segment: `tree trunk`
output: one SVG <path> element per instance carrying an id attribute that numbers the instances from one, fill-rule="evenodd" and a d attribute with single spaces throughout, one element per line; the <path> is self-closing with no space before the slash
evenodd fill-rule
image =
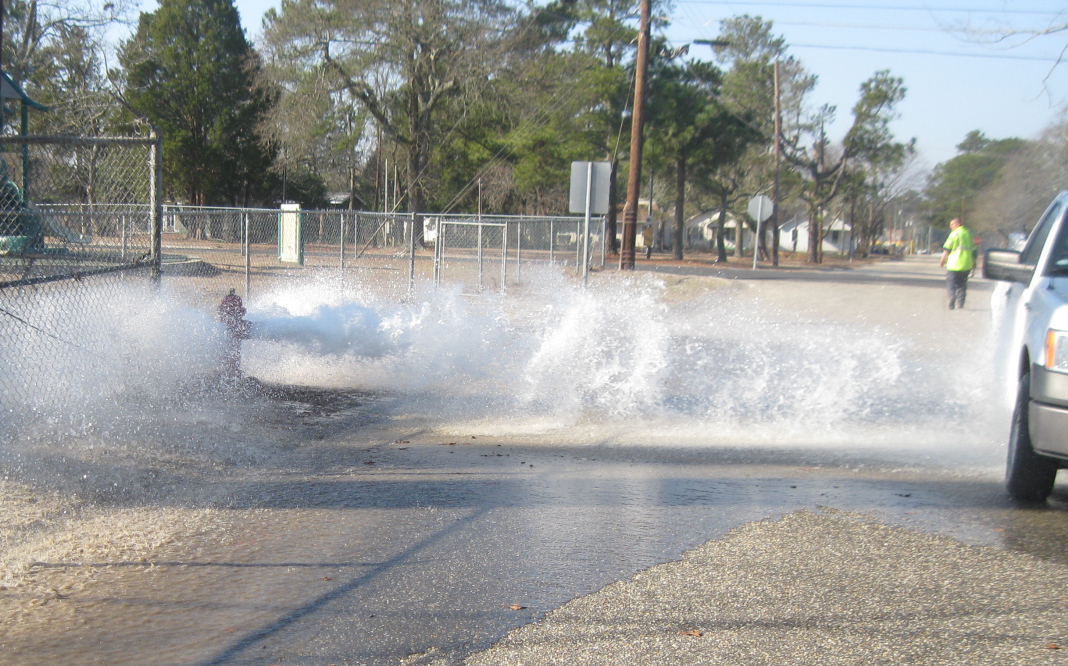
<path id="1" fill-rule="evenodd" d="M 720 199 L 720 205 L 718 227 L 716 236 L 718 256 L 718 261 L 724 263 L 728 262 L 728 257 L 725 245 L 725 235 L 726 231 L 725 227 L 728 204 L 727 196 L 722 195 Z"/>
<path id="2" fill-rule="evenodd" d="M 686 172 L 687 160 L 681 156 L 677 163 L 675 209 L 674 213 L 675 219 L 675 227 L 673 255 L 676 260 L 683 260 L 683 248 L 685 231 L 684 227 L 685 219 L 684 213 L 685 193 Z"/>
<path id="3" fill-rule="evenodd" d="M 771 222 L 770 228 L 772 236 L 772 241 L 771 260 L 774 267 L 779 267 L 780 233 L 779 212 L 778 210 L 779 202 L 774 203 L 776 207 L 770 220 Z"/>
<path id="4" fill-rule="evenodd" d="M 619 197 L 618 194 L 618 167 L 619 163 L 618 159 L 613 159 L 611 163 L 609 198 L 609 204 L 606 216 L 606 230 L 607 242 L 606 249 L 610 254 L 614 254 L 618 253 L 619 249 L 617 241 L 617 209 Z"/>
<path id="5" fill-rule="evenodd" d="M 820 263 L 819 254 L 819 231 L 821 224 L 817 207 L 810 207 L 809 214 L 808 247 L 807 259 L 808 263 Z"/>
<path id="6" fill-rule="evenodd" d="M 422 170 L 423 157 L 421 141 L 415 139 L 408 145 L 408 172 L 407 177 L 408 187 L 409 209 L 418 218 L 424 211 L 425 204 L 419 181 Z M 415 246 L 422 246 L 424 242 L 422 225 L 412 224 L 411 233 L 415 235 L 414 242 Z"/>

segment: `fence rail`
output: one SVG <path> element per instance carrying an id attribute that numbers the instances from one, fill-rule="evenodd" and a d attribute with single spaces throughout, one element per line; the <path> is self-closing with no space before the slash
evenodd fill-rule
<path id="1" fill-rule="evenodd" d="M 280 210 L 167 206 L 162 210 L 163 228 L 164 274 L 224 275 L 229 288 L 242 288 L 249 299 L 261 283 L 301 271 L 332 269 L 371 276 L 401 292 L 410 292 L 418 280 L 457 282 L 472 290 L 501 289 L 522 282 L 524 269 L 536 265 L 555 265 L 577 273 L 582 271 L 583 218 L 567 217 L 421 215 L 342 210 L 311 210 L 294 212 L 299 220 L 300 252 L 289 260 L 282 256 L 283 226 Z M 589 247 L 592 266 L 604 266 L 604 220 L 598 217 Z"/>
<path id="2" fill-rule="evenodd" d="M 29 136 L 4 136 L 0 138 L 0 287 L 19 285 L 38 278 L 83 278 L 87 274 L 159 264 L 161 227 L 158 201 L 160 177 L 158 137 L 90 138 Z"/>

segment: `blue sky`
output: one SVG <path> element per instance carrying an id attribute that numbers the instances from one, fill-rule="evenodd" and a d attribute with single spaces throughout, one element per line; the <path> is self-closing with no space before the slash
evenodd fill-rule
<path id="1" fill-rule="evenodd" d="M 866 2 L 859 0 L 775 0 L 764 3 L 678 0 L 668 38 L 679 43 L 715 36 L 721 18 L 742 14 L 757 15 L 774 22 L 775 33 L 784 35 L 792 53 L 820 80 L 810 101 L 813 105 L 832 104 L 838 107 L 837 135 L 844 133 L 860 84 L 878 70 L 887 69 L 904 80 L 908 92 L 893 128 L 899 139 L 916 138 L 922 157 L 930 166 L 956 155 L 955 147 L 971 129 L 979 129 L 992 138 L 1033 138 L 1060 116 L 1068 97 L 1068 63 L 1053 69 L 1054 62 L 1068 42 L 1068 32 L 1028 39 L 1021 37 L 998 40 L 1006 31 L 1040 30 L 1068 19 L 1064 3 L 1041 0 L 877 0 Z"/>
<path id="2" fill-rule="evenodd" d="M 1068 62 L 1055 69 L 1054 62 L 1068 43 L 1068 31 L 1030 39 L 1019 37 L 997 40 L 1004 31 L 1033 31 L 1068 22 L 1068 12 L 1062 0 L 772 0 L 768 2 L 725 2 L 717 0 L 676 0 L 671 25 L 664 35 L 677 46 L 699 39 L 715 38 L 721 19 L 746 13 L 773 21 L 775 33 L 785 36 L 790 52 L 820 79 L 810 102 L 813 106 L 830 104 L 838 107 L 838 121 L 832 131 L 837 139 L 845 132 L 861 83 L 877 71 L 887 69 L 904 80 L 908 92 L 893 128 L 898 139 L 916 138 L 923 162 L 929 167 L 955 156 L 955 147 L 971 129 L 979 129 L 992 138 L 1032 138 L 1062 115 L 1068 96 Z M 275 0 L 236 0 L 248 36 L 254 41 L 259 37 L 262 15 L 270 6 L 279 6 Z"/>

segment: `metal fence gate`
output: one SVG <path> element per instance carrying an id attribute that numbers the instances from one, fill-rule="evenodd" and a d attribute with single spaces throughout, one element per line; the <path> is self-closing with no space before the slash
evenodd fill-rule
<path id="1" fill-rule="evenodd" d="M 427 227 L 433 232 L 426 234 L 434 239 L 434 284 L 439 285 L 444 278 L 447 270 L 451 279 L 476 287 L 478 291 L 485 290 L 487 277 L 497 289 L 506 290 L 508 273 L 508 228 L 506 223 L 482 222 L 467 222 L 440 218 Z"/>
<path id="2" fill-rule="evenodd" d="M 523 281 L 523 266 L 544 265 L 570 269 L 580 274 L 583 269 L 583 251 L 588 251 L 589 266 L 603 267 L 605 262 L 604 233 L 604 218 L 596 219 L 587 242 L 583 219 L 573 217 L 521 217 L 503 216 L 439 217 L 425 217 L 425 238 L 434 244 L 434 284 L 447 280 L 476 286 L 479 291 L 487 288 L 506 289 L 509 282 L 517 284 Z"/>

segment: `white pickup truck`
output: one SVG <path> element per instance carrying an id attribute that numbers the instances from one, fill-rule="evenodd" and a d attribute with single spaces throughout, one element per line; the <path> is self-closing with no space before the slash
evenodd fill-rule
<path id="1" fill-rule="evenodd" d="M 1033 229 L 1022 250 L 989 250 L 984 254 L 983 277 L 1005 282 L 995 292 L 992 311 L 1003 312 L 1004 321 L 998 343 L 1008 355 L 1011 378 L 1016 384 L 1016 395 L 1008 448 L 1006 482 L 1010 496 L 1024 502 L 1044 502 L 1053 489 L 1058 468 L 1068 467 L 1068 219 L 1068 190 L 1055 198 Z"/>

